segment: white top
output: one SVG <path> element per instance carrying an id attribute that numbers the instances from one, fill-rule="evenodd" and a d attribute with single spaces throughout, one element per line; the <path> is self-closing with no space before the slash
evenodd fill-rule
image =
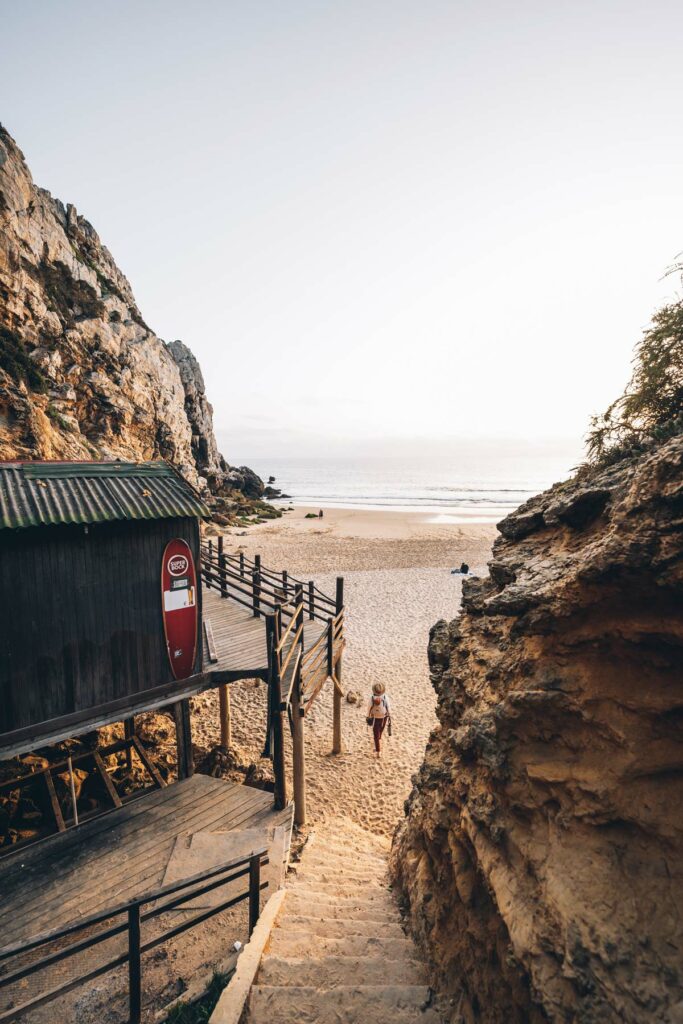
<path id="1" fill-rule="evenodd" d="M 367 712 L 367 717 L 380 718 L 384 718 L 390 716 L 390 705 L 388 696 L 386 694 L 377 695 L 371 694 Z M 379 702 L 375 703 L 376 697 L 379 697 Z"/>

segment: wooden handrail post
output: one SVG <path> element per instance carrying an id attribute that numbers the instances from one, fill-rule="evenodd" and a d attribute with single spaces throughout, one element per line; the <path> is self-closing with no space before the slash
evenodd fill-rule
<path id="1" fill-rule="evenodd" d="M 249 865 L 249 936 L 251 936 L 259 918 L 260 910 L 260 872 L 261 860 L 260 855 L 251 858 Z"/>
<path id="2" fill-rule="evenodd" d="M 141 969 L 140 948 L 141 944 L 140 929 L 140 904 L 134 904 L 128 911 L 128 963 L 129 985 L 129 1018 L 130 1024 L 140 1024 L 141 1018 Z"/>
<path id="3" fill-rule="evenodd" d="M 210 564 L 213 556 L 213 543 L 210 537 L 207 542 L 208 550 L 208 562 L 206 576 L 205 580 L 207 589 L 211 589 L 210 573 L 212 568 Z"/>
<path id="4" fill-rule="evenodd" d="M 297 583 L 295 586 L 295 596 L 294 601 L 295 605 L 298 609 L 297 614 L 297 621 L 296 628 L 297 632 L 301 627 L 301 634 L 300 641 L 302 648 L 304 644 L 304 631 L 303 627 L 304 623 L 304 607 L 303 584 Z"/>
<path id="5" fill-rule="evenodd" d="M 220 587 L 221 598 L 228 598 L 227 569 L 227 560 L 224 551 L 224 539 L 222 535 L 218 539 L 218 561 L 219 571 L 218 571 Z"/>
<path id="6" fill-rule="evenodd" d="M 277 606 L 274 612 L 274 623 L 275 627 L 274 632 L 276 648 L 279 647 L 282 637 L 282 611 L 281 606 Z M 279 675 L 281 673 L 282 655 L 282 651 L 276 651 L 275 662 Z"/>
<path id="7" fill-rule="evenodd" d="M 326 630 L 327 632 L 327 650 L 328 676 L 332 677 L 334 673 L 334 621 L 332 617 L 328 618 Z"/>
<path id="8" fill-rule="evenodd" d="M 288 575 L 287 570 L 282 570 L 282 591 L 283 589 L 285 604 L 288 599 Z"/>
<path id="9" fill-rule="evenodd" d="M 275 783 L 274 788 L 274 805 L 276 810 L 283 810 L 287 803 L 287 788 L 285 766 L 284 733 L 282 714 L 280 709 L 282 700 L 281 681 L 279 670 L 279 661 L 276 650 L 276 626 L 275 615 L 266 615 L 266 624 L 268 648 L 270 703 L 272 722 L 273 748 L 273 766 Z"/>
<path id="10" fill-rule="evenodd" d="M 342 675 L 342 656 L 341 649 L 335 665 L 334 660 L 334 626 L 331 621 L 330 626 L 331 639 L 327 641 L 332 644 L 332 672 L 340 686 L 335 685 L 333 689 L 333 737 L 332 754 L 339 754 L 343 751 L 341 722 L 342 708 L 341 679 Z M 336 613 L 338 616 L 344 607 L 344 577 L 337 577 L 336 584 Z"/>
<path id="11" fill-rule="evenodd" d="M 344 607 L 344 577 L 337 577 L 336 582 L 336 614 L 338 615 Z"/>
<path id="12" fill-rule="evenodd" d="M 244 552 L 239 552 L 239 563 L 240 567 L 239 570 L 241 579 L 244 579 L 245 573 L 245 559 Z"/>
<path id="13" fill-rule="evenodd" d="M 294 803 L 295 807 L 294 820 L 297 826 L 305 825 L 307 816 L 306 797 L 305 741 L 303 708 L 301 702 L 301 666 L 299 662 L 292 692 L 292 734 Z"/>
<path id="14" fill-rule="evenodd" d="M 261 581 L 260 574 L 255 567 L 252 572 L 252 584 L 253 606 L 253 614 L 256 618 L 260 617 L 260 585 Z"/>
<path id="15" fill-rule="evenodd" d="M 313 620 L 315 618 L 314 589 L 314 585 L 313 581 L 309 581 L 308 586 L 309 612 L 309 619 Z"/>

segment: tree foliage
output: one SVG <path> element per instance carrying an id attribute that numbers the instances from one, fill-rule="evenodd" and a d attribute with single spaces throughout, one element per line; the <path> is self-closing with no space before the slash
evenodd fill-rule
<path id="1" fill-rule="evenodd" d="M 632 376 L 624 392 L 602 415 L 593 417 L 587 439 L 588 458 L 594 462 L 611 462 L 627 454 L 643 451 L 654 441 L 663 439 L 683 430 L 683 298 L 666 305 L 656 312 L 635 349 Z M 669 271 L 683 273 L 683 264 L 679 263 Z"/>

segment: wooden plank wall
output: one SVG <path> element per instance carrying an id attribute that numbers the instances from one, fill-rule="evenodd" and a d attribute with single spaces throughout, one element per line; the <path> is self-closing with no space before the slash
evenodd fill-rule
<path id="1" fill-rule="evenodd" d="M 199 523 L 191 517 L 88 525 L 58 526 L 1 532 L 0 543 L 0 734 L 38 724 L 136 694 L 173 680 L 166 653 L 161 611 L 161 561 L 166 542 L 175 537 L 184 537 L 199 560 Z M 201 666 L 201 634 L 195 671 Z"/>

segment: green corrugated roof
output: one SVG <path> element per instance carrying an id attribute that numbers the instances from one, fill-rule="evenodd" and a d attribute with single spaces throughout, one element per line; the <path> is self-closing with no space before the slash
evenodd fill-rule
<path id="1" fill-rule="evenodd" d="M 187 482 L 166 462 L 160 460 L 144 463 L 104 462 L 22 462 L 0 463 L 0 529 L 14 529 L 32 526 L 77 523 L 85 524 L 121 520 L 155 519 L 182 516 L 208 517 L 208 509 Z"/>

